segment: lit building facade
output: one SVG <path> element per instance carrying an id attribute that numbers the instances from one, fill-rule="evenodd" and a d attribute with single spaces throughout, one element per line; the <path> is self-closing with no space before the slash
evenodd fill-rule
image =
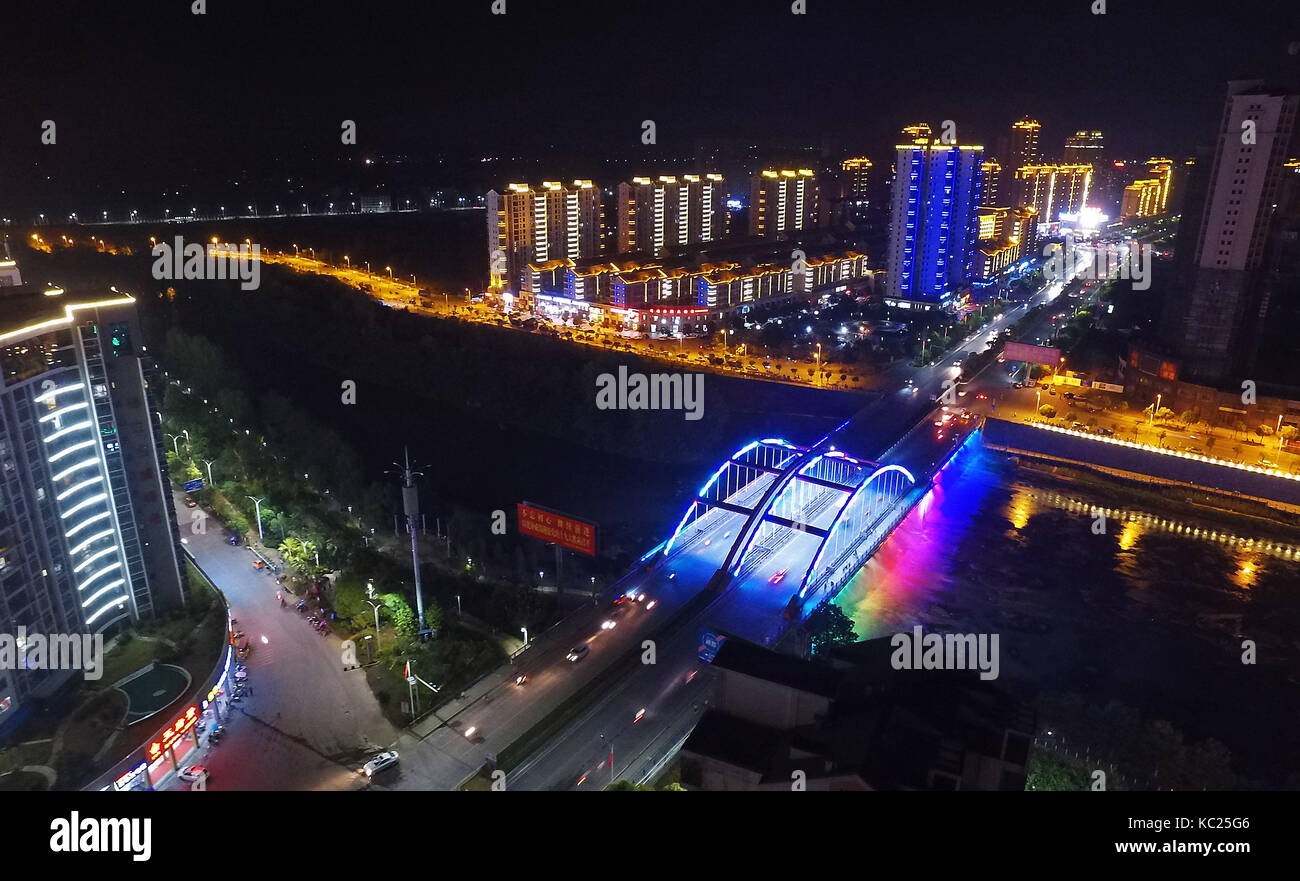
<path id="1" fill-rule="evenodd" d="M 725 182 L 721 174 L 664 175 L 657 178 L 636 177 L 618 186 L 618 253 L 644 253 L 659 257 L 668 247 L 710 242 L 724 236 L 727 224 L 725 208 Z"/>
<path id="2" fill-rule="evenodd" d="M 1031 165 L 1021 167 L 1016 171 L 1017 195 L 1017 204 L 1036 209 L 1042 222 L 1049 223 L 1056 221 L 1061 213 L 1077 214 L 1086 206 L 1092 177 L 1092 167 L 1088 165 Z"/>
<path id="3" fill-rule="evenodd" d="M 135 316 L 133 297 L 113 291 L 78 295 L 56 289 L 18 286 L 0 289 L 0 474 L 0 632 L 15 634 L 18 627 L 41 634 L 110 633 L 125 623 L 180 608 L 187 603 L 187 588 L 150 367 Z M 0 671 L 0 731 L 22 719 L 24 702 L 55 690 L 71 671 Z"/>
<path id="4" fill-rule="evenodd" d="M 1300 114 L 1300 94 L 1269 87 L 1259 80 L 1230 82 L 1211 167 L 1204 171 L 1204 202 L 1188 206 L 1183 217 L 1195 239 L 1194 257 L 1183 285 L 1187 293 L 1178 300 L 1166 335 L 1178 344 L 1186 373 L 1202 381 L 1219 382 L 1239 372 L 1250 362 L 1261 319 L 1259 276 L 1269 241 L 1282 218 L 1277 211 L 1284 182 L 1293 173 L 1289 164 L 1300 152 L 1297 119 Z"/>
<path id="5" fill-rule="evenodd" d="M 872 168 L 872 161 L 865 157 L 853 157 L 841 161 L 842 182 L 841 197 L 856 205 L 865 204 L 869 198 L 870 173 Z"/>
<path id="6" fill-rule="evenodd" d="M 898 145 L 895 163 L 896 172 L 893 189 L 887 304 L 907 308 L 934 308 L 948 305 L 974 277 L 979 227 L 976 210 L 981 199 L 983 147 L 950 145 L 935 142 Z"/>
<path id="7" fill-rule="evenodd" d="M 1039 138 L 1041 127 L 1038 121 L 1026 117 L 1013 124 L 1011 128 L 1008 154 L 1005 162 L 1010 168 L 1017 169 L 1030 165 L 1038 165 L 1042 159 L 1039 147 Z"/>
<path id="8" fill-rule="evenodd" d="M 768 237 L 787 237 L 813 228 L 817 225 L 819 197 L 815 172 L 809 169 L 791 170 L 765 170 L 753 176 L 749 212 L 749 231 L 751 236 Z"/>
<path id="9" fill-rule="evenodd" d="M 1104 141 L 1103 132 L 1097 131 L 1079 130 L 1073 135 L 1066 138 L 1064 152 L 1064 163 L 1068 165 L 1091 165 L 1095 168 L 1099 167 L 1103 159 L 1104 153 Z"/>
<path id="10" fill-rule="evenodd" d="M 1160 180 L 1144 179 L 1136 181 L 1124 189 L 1121 203 L 1120 220 L 1149 217 L 1162 213 L 1161 206 L 1161 193 L 1163 188 Z"/>
<path id="11" fill-rule="evenodd" d="M 1160 188 L 1158 197 L 1159 201 L 1158 213 L 1165 213 L 1168 209 L 1169 199 L 1173 184 L 1175 164 L 1173 160 L 1166 158 L 1151 158 L 1146 162 L 1148 178 L 1158 182 Z"/>
<path id="12" fill-rule="evenodd" d="M 983 164 L 984 176 L 981 197 L 981 205 L 990 206 L 996 206 L 1000 204 L 1002 167 L 1000 163 L 993 159 L 985 159 Z"/>
<path id="13" fill-rule="evenodd" d="M 580 259 L 598 255 L 600 251 L 602 218 L 601 192 L 590 180 L 575 180 L 570 186 L 548 180 L 536 188 L 526 184 L 512 183 L 504 192 L 490 191 L 487 196 L 487 226 L 490 290 L 518 293 L 529 288 L 528 263 L 544 263 L 553 259 Z"/>

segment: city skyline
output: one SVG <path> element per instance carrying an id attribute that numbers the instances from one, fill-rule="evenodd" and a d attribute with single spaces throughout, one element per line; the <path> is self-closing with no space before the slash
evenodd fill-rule
<path id="1" fill-rule="evenodd" d="M 1062 11 L 1061 32 L 1079 31 L 1077 62 L 1062 59 L 1050 37 L 1019 42 L 1014 51 L 1027 75 L 990 89 L 987 83 L 956 85 L 931 65 L 915 69 L 898 58 L 902 43 L 882 38 L 864 55 L 849 51 L 850 31 L 824 27 L 815 32 L 829 44 L 788 77 L 727 63 L 729 44 L 714 38 L 731 12 L 726 5 L 682 5 L 702 24 L 681 36 L 718 59 L 711 76 L 689 82 L 672 69 L 639 71 L 633 76 L 581 78 L 565 98 L 537 108 L 521 86 L 487 67 L 468 79 L 471 46 L 544 27 L 591 25 L 594 45 L 605 48 L 621 29 L 672 20 L 678 7 L 647 2 L 616 10 L 578 5 L 545 12 L 520 3 L 501 16 L 469 4 L 403 12 L 413 33 L 462 33 L 472 38 L 437 41 L 439 64 L 394 42 L 384 72 L 360 81 L 318 71 L 306 93 L 294 86 L 293 70 L 373 46 L 383 15 L 339 29 L 328 5 L 284 31 L 298 38 L 270 37 L 284 12 L 256 7 L 262 27 L 243 37 L 249 65 L 229 65 L 228 18 L 253 10 L 240 2 L 200 16 L 157 2 L 139 14 L 152 23 L 149 39 L 188 48 L 198 66 L 182 81 L 168 78 L 164 61 L 126 21 L 89 7 L 74 34 L 77 64 L 44 66 L 39 59 L 68 54 L 18 8 L 7 11 L 6 27 L 13 36 L 0 92 L 9 132 L 29 135 L 0 139 L 1 212 L 35 211 L 91 179 L 115 178 L 137 199 L 161 198 L 161 187 L 192 188 L 207 178 L 241 179 L 262 169 L 298 174 L 304 161 L 326 170 L 342 158 L 383 157 L 384 161 L 461 168 L 487 156 L 542 158 L 544 154 L 575 157 L 591 146 L 624 158 L 659 150 L 664 157 L 690 157 L 699 141 L 734 137 L 761 144 L 779 130 L 781 138 L 819 148 L 825 143 L 885 160 L 898 127 L 907 119 L 954 120 L 961 141 L 978 134 L 991 153 L 1004 127 L 1025 114 L 1041 122 L 1041 151 L 1058 155 L 1066 139 L 1080 129 L 1104 131 L 1111 153 L 1132 158 L 1190 153 L 1211 137 L 1223 83 L 1238 78 L 1292 79 L 1299 61 L 1280 27 L 1271 45 L 1257 41 L 1280 11 L 1265 4 L 1206 10 L 1223 20 L 1194 27 L 1176 3 L 1090 14 L 1085 3 Z M 770 12 L 754 11 L 752 40 L 779 40 L 784 31 L 851 15 L 852 4 L 827 0 L 802 17 L 777 4 Z M 995 40 L 999 22 L 972 8 L 933 20 L 936 40 Z M 1144 45 L 1141 78 L 1131 76 L 1125 33 L 1161 20 L 1160 40 Z M 1190 74 L 1177 68 L 1174 53 L 1212 32 L 1217 42 Z M 204 94 L 259 96 L 238 109 L 194 111 Z M 906 23 L 903 9 L 873 11 L 874 32 L 886 35 Z M 842 114 L 844 98 L 826 87 L 833 72 L 838 82 L 852 83 L 858 113 Z M 96 85 L 89 74 L 97 59 L 114 67 L 113 86 Z M 339 144 L 343 120 L 357 123 L 356 147 Z M 1061 92 L 1081 64 L 1088 88 Z M 40 142 L 46 119 L 58 126 L 55 146 Z M 656 145 L 642 144 L 643 121 L 656 122 Z M 784 123 L 787 107 L 803 108 L 795 124 Z M 1028 17 L 1032 4 L 1005 11 Z M 600 125 L 587 124 L 589 112 L 599 111 Z"/>

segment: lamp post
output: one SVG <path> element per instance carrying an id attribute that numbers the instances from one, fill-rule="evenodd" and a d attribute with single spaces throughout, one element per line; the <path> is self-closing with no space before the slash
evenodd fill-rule
<path id="1" fill-rule="evenodd" d="M 1159 408 L 1162 397 L 1159 393 L 1156 400 L 1153 405 L 1149 422 L 1149 427 L 1153 425 L 1155 413 Z"/>
<path id="2" fill-rule="evenodd" d="M 177 434 L 164 433 L 173 440 L 175 454 L 179 457 L 178 440 L 183 435 Z"/>
<path id="3" fill-rule="evenodd" d="M 245 496 L 255 502 L 255 508 L 257 523 L 259 531 L 259 542 L 264 544 L 263 528 L 260 513 L 260 502 L 266 499 L 262 498 L 255 498 L 251 496 Z"/>
<path id="4" fill-rule="evenodd" d="M 210 460 L 202 459 L 205 463 L 207 469 L 208 479 L 208 486 L 210 487 L 214 486 L 211 468 L 214 460 Z"/>
<path id="5" fill-rule="evenodd" d="M 527 646 L 528 642 L 528 631 L 526 627 L 520 627 L 524 638 L 523 642 L 525 647 Z"/>

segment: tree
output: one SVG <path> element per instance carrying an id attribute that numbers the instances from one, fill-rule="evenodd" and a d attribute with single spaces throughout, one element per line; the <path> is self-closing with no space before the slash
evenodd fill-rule
<path id="1" fill-rule="evenodd" d="M 317 566 L 314 559 L 317 551 L 315 544 L 309 541 L 302 541 L 293 537 L 288 537 L 281 544 L 278 549 L 290 567 L 309 577 L 315 577 Z"/>
<path id="2" fill-rule="evenodd" d="M 1056 408 L 1050 404 L 1044 404 L 1039 407 L 1039 414 L 1047 419 L 1052 419 L 1056 417 L 1057 413 Z"/>
<path id="3" fill-rule="evenodd" d="M 812 652 L 814 655 L 831 646 L 839 644 L 847 645 L 855 643 L 857 639 L 852 620 L 834 603 L 827 602 L 815 610 L 804 622 L 803 628 L 808 635 Z"/>

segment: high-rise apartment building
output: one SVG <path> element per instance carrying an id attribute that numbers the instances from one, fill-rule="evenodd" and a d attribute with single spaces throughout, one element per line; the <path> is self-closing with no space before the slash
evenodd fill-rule
<path id="1" fill-rule="evenodd" d="M 1162 213 L 1161 206 L 1162 181 L 1153 179 L 1142 179 L 1135 182 L 1124 189 L 1121 203 L 1120 220 L 1155 216 Z"/>
<path id="2" fill-rule="evenodd" d="M 1026 117 L 1012 125 L 1010 134 L 1009 149 L 1005 161 L 1009 168 L 1018 170 L 1024 166 L 1039 164 L 1041 159 L 1039 147 L 1040 122 Z"/>
<path id="3" fill-rule="evenodd" d="M 1250 361 L 1261 321 L 1260 274 L 1273 229 L 1284 221 L 1278 211 L 1281 188 L 1292 172 L 1289 163 L 1300 154 L 1297 130 L 1300 95 L 1286 90 L 1269 88 L 1261 81 L 1235 81 L 1229 84 L 1227 99 L 1218 132 L 1212 164 L 1200 178 L 1206 191 L 1201 206 L 1189 205 L 1183 221 L 1196 223 L 1179 237 L 1194 241 L 1194 251 L 1163 334 L 1181 350 L 1184 374 L 1208 382 L 1220 382 L 1240 372 Z"/>
<path id="4" fill-rule="evenodd" d="M 987 206 L 999 206 L 999 198 L 1002 194 L 1001 189 L 1002 165 L 994 159 L 985 159 L 983 164 L 984 176 L 981 199 L 981 204 Z"/>
<path id="5" fill-rule="evenodd" d="M 1148 178 L 1156 180 L 1159 185 L 1158 202 L 1159 208 L 1157 213 L 1166 213 L 1173 182 L 1175 165 L 1172 159 L 1164 158 L 1151 158 L 1146 161 Z"/>
<path id="6" fill-rule="evenodd" d="M 1063 161 L 1068 165 L 1092 165 L 1095 169 L 1100 166 L 1104 155 L 1104 142 L 1103 133 L 1099 131 L 1080 130 L 1068 137 L 1065 142 Z"/>
<path id="7" fill-rule="evenodd" d="M 490 286 L 492 290 L 519 293 L 528 263 L 562 259 L 575 260 L 600 254 L 602 216 L 601 191 L 589 180 L 575 180 L 570 186 L 548 180 L 536 188 L 526 184 L 512 183 L 504 192 L 490 191 L 487 196 L 487 226 Z"/>
<path id="8" fill-rule="evenodd" d="M 1086 206 L 1092 173 L 1091 165 L 1027 165 L 1016 170 L 1016 181 L 1018 189 L 1017 204 L 1035 208 L 1041 221 L 1047 224 L 1056 221 L 1061 213 L 1077 213 Z"/>
<path id="9" fill-rule="evenodd" d="M 842 177 L 841 186 L 841 198 L 846 199 L 856 205 L 865 204 L 869 198 L 870 173 L 872 168 L 872 161 L 865 157 L 853 157 L 841 161 L 841 168 Z"/>
<path id="10" fill-rule="evenodd" d="M 933 308 L 947 306 L 974 276 L 979 226 L 976 211 L 981 199 L 983 150 L 981 146 L 947 145 L 936 142 L 901 144 L 896 147 L 895 176 L 893 190 L 887 304 L 908 308 Z"/>
<path id="11" fill-rule="evenodd" d="M 913 143 L 921 142 L 928 143 L 932 137 L 932 131 L 930 126 L 926 123 L 922 122 L 906 126 L 902 128 L 901 133 L 906 141 Z"/>
<path id="12" fill-rule="evenodd" d="M 785 237 L 813 229 L 817 225 L 819 197 L 815 172 L 809 169 L 791 170 L 764 170 L 753 176 L 749 212 L 749 231 L 751 236 L 772 237 Z"/>
<path id="13" fill-rule="evenodd" d="M 135 316 L 133 297 L 114 291 L 76 294 L 56 288 L 11 286 L 0 288 L 0 524 L 0 632 L 14 634 L 20 626 L 33 634 L 99 633 L 186 605 L 187 589 L 150 364 Z M 24 701 L 50 693 L 71 673 L 0 670 L 0 730 L 20 720 Z"/>
<path id="14" fill-rule="evenodd" d="M 666 248 L 714 241 L 724 236 L 726 224 L 725 203 L 725 182 L 721 174 L 702 174 L 666 175 L 656 178 L 636 177 L 618 186 L 618 252 L 623 254 L 638 252 L 660 257 Z"/>

